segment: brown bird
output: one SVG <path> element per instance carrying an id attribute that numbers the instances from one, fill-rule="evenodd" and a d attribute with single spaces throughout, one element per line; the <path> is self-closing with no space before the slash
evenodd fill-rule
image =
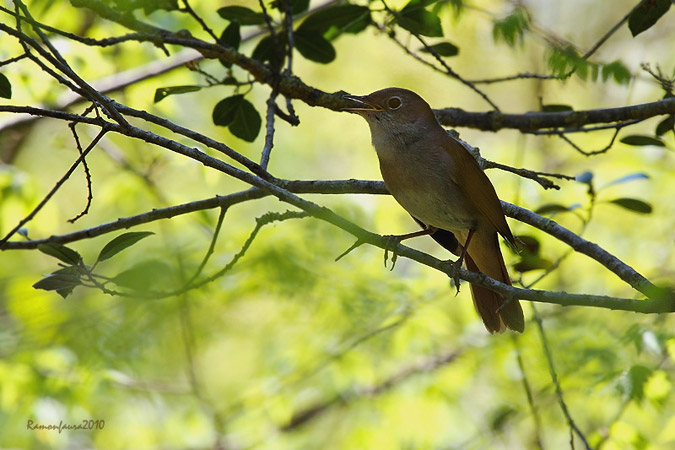
<path id="1" fill-rule="evenodd" d="M 422 232 L 411 233 L 400 238 L 429 234 L 452 252 L 460 255 L 458 264 L 465 260 L 468 271 L 481 272 L 505 284 L 511 284 L 498 241 L 498 232 L 515 248 L 516 241 L 507 224 L 501 204 L 493 186 L 475 159 L 461 143 L 454 138 L 440 125 L 431 108 L 420 96 L 409 90 L 398 88 L 388 88 L 363 96 L 344 96 L 359 104 L 343 110 L 360 114 L 369 124 L 373 143 L 379 160 L 383 180 L 396 201 L 405 209 L 426 229 Z M 506 301 L 503 296 L 483 287 L 471 284 L 471 291 L 476 310 L 490 333 L 502 332 L 507 328 L 521 332 L 524 328 L 523 311 L 517 299 Z"/>

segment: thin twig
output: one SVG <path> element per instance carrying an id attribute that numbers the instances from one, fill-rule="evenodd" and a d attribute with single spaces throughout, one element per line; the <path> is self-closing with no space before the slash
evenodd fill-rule
<path id="1" fill-rule="evenodd" d="M 85 175 L 87 188 L 87 200 L 86 204 L 84 208 L 79 214 L 72 218 L 67 221 L 73 223 L 88 213 L 93 199 L 92 186 L 91 174 L 87 163 L 85 158 L 82 158 L 82 163 Z M 69 129 L 70 128 L 75 141 L 76 147 L 81 157 L 83 154 L 83 150 L 80 141 L 79 137 L 76 131 L 76 123 L 72 121 L 69 125 Z"/>
<path id="2" fill-rule="evenodd" d="M 542 322 L 542 320 L 534 304 L 531 304 L 531 306 L 540 336 L 542 344 L 547 361 L 550 374 L 555 388 L 558 402 L 572 432 L 577 435 L 584 445 L 587 450 L 592 450 L 585 436 L 572 418 L 564 398 L 563 392 L 556 371 L 546 335 Z M 572 434 L 570 443 L 572 448 L 574 448 L 574 440 Z"/>
<path id="3" fill-rule="evenodd" d="M 17 231 L 34 218 L 37 213 L 43 208 L 69 178 L 82 161 L 86 158 L 90 151 L 94 149 L 99 140 L 107 133 L 106 127 L 102 127 L 101 131 L 97 135 L 90 143 L 66 172 L 57 182 L 47 195 L 43 199 L 25 218 L 21 219 L 15 227 L 0 240 L 0 245 L 5 244 Z"/>

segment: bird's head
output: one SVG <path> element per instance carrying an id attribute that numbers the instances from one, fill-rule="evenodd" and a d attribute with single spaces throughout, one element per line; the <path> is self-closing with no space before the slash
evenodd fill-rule
<path id="1" fill-rule="evenodd" d="M 400 88 L 386 88 L 364 96 L 345 95 L 344 98 L 352 101 L 356 105 L 342 109 L 346 111 L 359 114 L 366 119 L 371 126 L 400 131 L 418 126 L 423 126 L 429 123 L 438 124 L 430 105 L 417 94 L 409 90 Z"/>

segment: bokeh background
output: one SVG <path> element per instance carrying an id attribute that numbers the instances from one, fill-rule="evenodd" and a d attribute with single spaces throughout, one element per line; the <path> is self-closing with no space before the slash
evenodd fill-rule
<path id="1" fill-rule="evenodd" d="M 315 219 L 294 219 L 264 227 L 234 270 L 204 287 L 181 296 L 156 300 L 114 297 L 79 286 L 67 299 L 31 286 L 56 267 L 56 260 L 33 250 L 0 253 L 0 446 L 4 448 L 319 448 L 566 448 L 571 431 L 561 409 L 531 305 L 524 301 L 527 323 L 523 335 L 488 335 L 474 311 L 467 285 L 457 295 L 446 276 L 401 258 L 392 272 L 383 266 L 381 249 L 362 246 L 336 263 L 334 259 L 353 243 L 353 236 Z M 606 249 L 657 284 L 675 281 L 675 165 L 673 132 L 663 136 L 666 147 L 616 145 L 604 154 L 587 158 L 556 137 L 457 129 L 463 139 L 480 149 L 485 158 L 512 166 L 571 175 L 592 172 L 597 195 L 591 203 L 587 183 L 559 181 L 561 189 L 545 191 L 534 182 L 492 168 L 488 173 L 502 199 L 532 210 L 551 203 L 573 208 L 552 218 Z M 673 393 L 675 338 L 672 316 L 536 304 L 568 410 L 593 447 L 667 449 L 675 445 L 675 397 Z M 94 198 L 90 213 L 74 224 L 67 223 L 86 203 L 86 178 L 79 170 L 26 228 L 32 239 L 67 233 L 138 213 L 244 189 L 245 185 L 187 159 L 138 141 L 108 134 L 89 158 Z M 636 1 L 522 1 L 534 25 L 514 47 L 493 39 L 494 21 L 509 15 L 516 2 L 474 0 L 457 17 L 449 5 L 440 11 L 445 38 L 461 50 L 446 61 L 467 80 L 526 73 L 548 73 L 550 46 L 543 35 L 569 41 L 587 50 L 635 5 Z M 666 75 L 675 70 L 673 11 L 652 28 L 635 39 L 624 25 L 592 58 L 605 63 L 620 60 L 634 76 L 628 83 L 598 80 L 522 80 L 480 86 L 506 113 L 538 111 L 541 104 L 567 104 L 578 110 L 651 102 L 663 97 L 663 90 L 639 65 L 660 65 Z M 324 66 L 295 55 L 294 72 L 308 84 L 328 92 L 342 90 L 361 95 L 390 85 L 414 89 L 435 108 L 457 107 L 470 111 L 489 111 L 489 105 L 462 84 L 411 59 L 383 33 L 370 29 L 334 40 L 338 59 Z M 294 102 L 300 123 L 298 128 L 278 120 L 270 170 L 277 177 L 291 179 L 381 179 L 366 124 L 358 117 Z M 3 235 L 35 206 L 77 156 L 66 124 L 42 119 L 29 129 L 0 166 L 0 231 Z M 208 249 L 219 212 L 212 210 L 141 225 L 133 230 L 156 233 L 99 267 L 109 277 L 150 259 L 163 269 L 147 274 L 148 285 L 170 289 L 190 277 Z M 152 103 L 157 87 L 203 84 L 201 74 L 181 68 L 111 94 L 118 101 L 169 119 L 224 142 L 256 161 L 265 136 L 247 144 L 211 122 L 214 103 L 232 93 L 232 86 L 218 86 Z M 527 225 L 510 220 L 514 233 L 538 239 L 541 257 L 561 265 L 535 285 L 541 289 L 640 298 L 629 286 L 597 263 Z M 166 57 L 150 44 L 129 43 L 109 48 L 90 48 L 55 36 L 54 43 L 83 78 L 94 81 Z M 416 230 L 409 216 L 388 196 L 346 195 L 306 195 L 366 228 L 385 235 Z M 207 275 L 223 268 L 242 247 L 262 213 L 293 209 L 269 197 L 228 209 Z M 87 24 L 87 36 L 100 38 L 128 32 L 66 2 L 28 1 L 36 19 L 75 33 Z M 26 62 L 1 68 L 14 85 L 12 104 L 52 104 L 65 91 Z M 187 15 L 157 11 L 142 19 L 172 30 L 186 29 L 203 38 L 203 33 Z M 233 3 L 257 9 L 257 1 L 215 2 L 193 0 L 190 4 L 219 33 L 226 24 L 215 9 Z M 43 424 L 78 423 L 86 419 L 105 420 L 104 429 L 91 431 L 26 430 L 28 419 Z M 602 149 L 613 135 L 612 130 L 570 136 L 584 150 Z M 112 235 L 69 244 L 91 262 Z M 640 198 L 654 209 L 642 215 L 608 202 L 621 197 Z M 409 244 L 444 259 L 451 256 L 427 237 Z M 0 34 L 0 60 L 21 51 L 13 39 Z M 662 117 L 645 121 L 619 134 L 651 134 Z M 255 85 L 247 98 L 263 111 L 269 88 Z M 528 285 L 544 273 L 541 269 L 520 274 L 511 268 L 512 276 Z M 203 61 L 201 69 L 223 76 L 219 62 Z M 648 176 L 609 186 L 612 181 L 637 172 Z M 257 38 L 243 41 L 241 51 L 250 55 Z M 401 32 L 398 36 L 415 51 L 419 44 Z M 504 247 L 508 267 L 519 259 Z M 12 137 L 5 131 L 0 137 L 6 150 Z M 80 135 L 92 138 L 95 132 L 82 126 Z"/>

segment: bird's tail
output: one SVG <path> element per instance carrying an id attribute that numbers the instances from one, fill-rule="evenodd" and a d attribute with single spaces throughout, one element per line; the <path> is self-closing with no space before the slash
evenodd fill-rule
<path id="1" fill-rule="evenodd" d="M 503 332 L 507 328 L 520 332 L 524 331 L 524 318 L 521 306 L 517 299 L 506 301 L 503 296 L 482 286 L 470 284 L 474 305 L 489 332 Z M 468 270 L 475 272 L 481 272 L 498 281 L 510 285 L 511 283 L 499 246 L 497 232 L 485 230 L 475 233 L 470 242 L 468 251 L 465 257 L 466 266 Z"/>

